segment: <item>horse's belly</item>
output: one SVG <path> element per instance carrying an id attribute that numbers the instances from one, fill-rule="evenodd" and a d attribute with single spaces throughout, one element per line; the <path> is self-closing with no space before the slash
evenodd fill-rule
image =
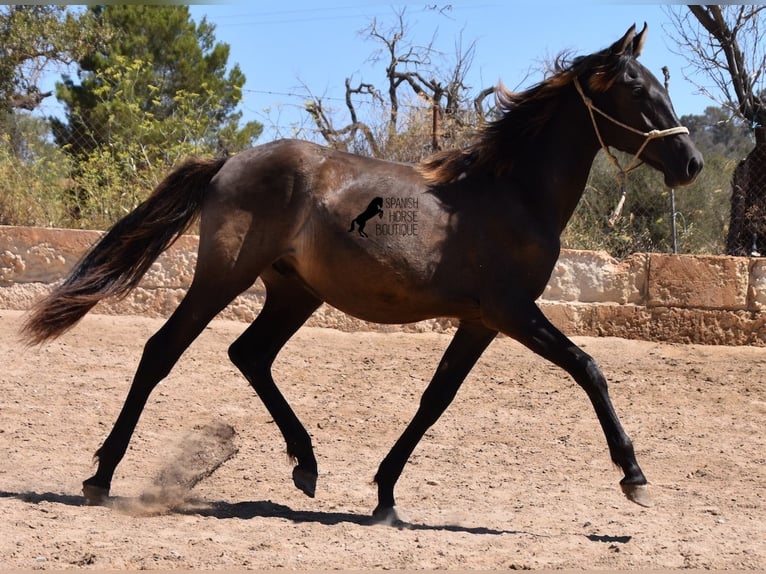
<path id="1" fill-rule="evenodd" d="M 364 294 L 360 296 L 340 296 L 336 293 L 330 292 L 322 297 L 327 303 L 349 315 L 370 322 L 388 324 L 397 324 L 410 323 L 441 316 L 458 316 L 462 314 L 451 306 L 417 297 L 406 299 L 391 297 L 377 293 Z"/>
<path id="2" fill-rule="evenodd" d="M 322 300 L 345 313 L 370 322 L 393 324 L 409 323 L 436 317 L 464 317 L 477 313 L 476 299 L 465 292 L 459 282 L 439 273 L 438 265 L 423 254 L 419 258 L 406 260 L 401 257 L 377 258 L 352 251 L 346 252 L 339 250 L 333 255 L 314 253 L 300 261 L 296 261 L 295 270 L 298 276 Z"/>
<path id="3" fill-rule="evenodd" d="M 345 273 L 330 273 L 320 278 L 315 276 L 303 279 L 307 285 L 325 302 L 349 315 L 371 322 L 392 324 L 409 323 L 440 316 L 457 316 L 463 314 L 461 307 L 455 300 L 442 296 L 438 289 L 426 286 L 411 284 L 392 272 L 382 272 L 371 276 L 365 273 L 357 274 L 350 270 Z"/>

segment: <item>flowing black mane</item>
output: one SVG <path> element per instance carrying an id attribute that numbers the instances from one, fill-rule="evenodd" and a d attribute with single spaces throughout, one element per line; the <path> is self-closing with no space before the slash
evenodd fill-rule
<path id="1" fill-rule="evenodd" d="M 523 92 L 512 92 L 501 84 L 496 88 L 495 95 L 500 117 L 480 127 L 473 143 L 462 149 L 439 152 L 423 160 L 416 169 L 433 185 L 446 184 L 470 175 L 501 175 L 509 173 L 512 169 L 520 147 L 526 146 L 541 130 L 559 105 L 562 93 L 576 77 L 584 78 L 583 83 L 593 92 L 606 91 L 627 64 L 631 56 L 625 55 L 617 59 L 608 57 L 610 50 L 606 49 L 590 55 L 577 57 L 570 60 L 566 54 L 559 55 L 555 61 L 554 74 Z"/>

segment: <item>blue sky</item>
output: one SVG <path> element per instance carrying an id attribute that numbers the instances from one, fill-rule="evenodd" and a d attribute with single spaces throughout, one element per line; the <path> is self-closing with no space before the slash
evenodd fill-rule
<path id="1" fill-rule="evenodd" d="M 453 0 L 449 2 L 422 1 L 393 4 L 371 1 L 262 0 L 257 2 L 231 2 L 191 6 L 192 17 L 198 22 L 203 16 L 216 25 L 216 38 L 231 45 L 230 64 L 238 63 L 247 77 L 242 107 L 246 119 L 258 119 L 268 128 L 261 141 L 292 133 L 289 126 L 307 121 L 301 110 L 307 91 L 325 98 L 327 104 L 343 111 L 344 80 L 347 76 L 384 87 L 384 68 L 369 61 L 371 55 L 379 46 L 359 34 L 375 17 L 383 26 L 393 23 L 396 9 L 406 6 L 406 21 L 416 42 L 426 43 L 436 34 L 435 45 L 448 56 L 454 55 L 456 42 L 462 36 L 464 46 L 476 40 L 476 51 L 468 83 L 477 89 L 494 85 L 501 79 L 509 88 L 522 88 L 539 80 L 543 61 L 551 59 L 564 49 L 583 55 L 603 48 L 619 38 L 633 24 L 649 24 L 649 36 L 641 60 L 654 73 L 662 79 L 661 67 L 667 65 L 671 72 L 670 91 L 678 115 L 701 112 L 714 102 L 699 94 L 694 84 L 684 78 L 685 59 L 673 53 L 677 49 L 667 33 L 673 30 L 664 4 L 592 2 Z M 428 7 L 439 6 L 440 12 Z"/>

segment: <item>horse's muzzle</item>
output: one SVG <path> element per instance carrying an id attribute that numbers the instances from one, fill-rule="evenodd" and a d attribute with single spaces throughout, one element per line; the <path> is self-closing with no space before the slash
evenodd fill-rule
<path id="1" fill-rule="evenodd" d="M 682 187 L 691 184 L 696 178 L 702 170 L 704 165 L 704 161 L 700 152 L 695 149 L 689 156 L 684 163 L 679 164 L 679 169 L 672 171 L 665 171 L 665 184 L 671 188 Z"/>

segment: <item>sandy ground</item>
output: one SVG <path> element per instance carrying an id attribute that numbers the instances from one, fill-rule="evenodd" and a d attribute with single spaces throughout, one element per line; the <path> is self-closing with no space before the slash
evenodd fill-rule
<path id="1" fill-rule="evenodd" d="M 397 499 L 406 527 L 371 525 L 368 517 L 376 502 L 372 478 L 379 463 L 416 409 L 419 396 L 449 339 L 447 335 L 347 333 L 315 328 L 304 329 L 290 342 L 274 367 L 280 386 L 311 433 L 321 468 L 316 499 L 309 499 L 293 487 L 283 441 L 266 410 L 226 357 L 226 348 L 245 327 L 242 323 L 214 321 L 152 396 L 125 459 L 116 472 L 110 507 L 83 506 L 80 482 L 92 473 L 92 454 L 109 431 L 124 398 L 144 342 L 162 322 L 134 317 L 89 316 L 71 333 L 40 348 L 25 349 L 15 340 L 21 313 L 0 310 L 0 568 L 48 569 L 231 568 L 519 569 L 536 568 L 762 568 L 766 566 L 766 349 L 686 346 L 612 339 L 577 338 L 602 365 L 616 406 L 649 479 L 656 506 L 647 510 L 625 500 L 618 489 L 619 473 L 611 466 L 601 430 L 583 392 L 565 374 L 506 338 L 496 340 L 474 370 L 452 406 L 417 448 L 397 487 Z M 177 466 L 179 459 L 208 469 L 225 459 L 216 471 L 188 491 L 169 493 L 160 479 L 186 470 Z M 210 427 L 222 432 L 211 440 Z"/>

